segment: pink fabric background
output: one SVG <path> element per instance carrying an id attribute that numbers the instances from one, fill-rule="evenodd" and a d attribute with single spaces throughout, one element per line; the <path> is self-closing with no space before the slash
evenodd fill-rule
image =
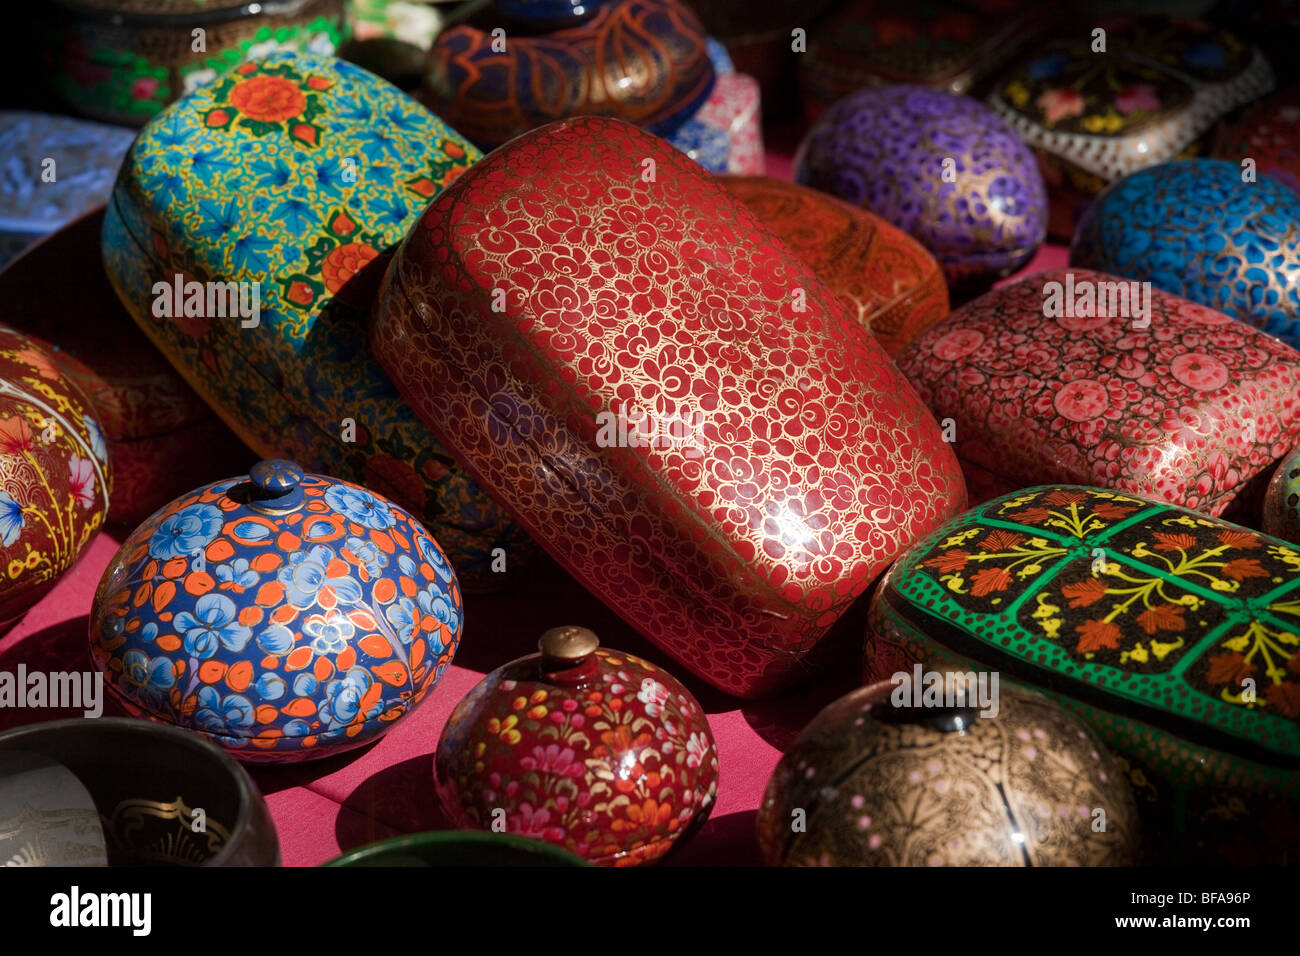
<path id="1" fill-rule="evenodd" d="M 466 598 L 466 632 L 454 665 L 418 710 L 371 747 L 306 765 L 255 769 L 253 774 L 266 797 L 277 827 L 285 865 L 315 865 L 365 843 L 402 833 L 445 828 L 432 786 L 432 756 L 440 731 L 453 706 L 489 669 L 534 651 L 537 637 L 545 628 L 568 622 L 593 627 L 605 645 L 643 656 L 681 677 L 707 711 L 719 751 L 721 780 L 717 803 L 708 824 L 666 861 L 669 865 L 750 865 L 760 863 L 754 835 L 754 818 L 765 784 L 781 754 L 816 711 L 855 685 L 859 667 L 857 648 L 850 645 L 824 676 L 781 698 L 760 703 L 743 702 L 720 693 L 683 672 L 543 556 L 529 568 L 507 569 L 504 593 Z M 86 554 L 49 595 L 0 641 L 0 671 L 15 671 L 21 661 L 30 669 L 61 670 L 90 668 L 86 626 L 95 586 L 127 531 L 110 528 L 93 541 Z M 0 729 L 28 722 L 78 716 L 72 712 L 0 710 Z M 1026 274 L 1066 265 L 1066 249 L 1049 245 L 1022 272 Z M 791 165 L 787 150 L 768 153 L 768 175 L 790 179 Z"/>

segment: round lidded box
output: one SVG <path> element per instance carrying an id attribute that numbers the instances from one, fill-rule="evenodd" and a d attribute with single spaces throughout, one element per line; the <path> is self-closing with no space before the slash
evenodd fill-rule
<path id="1" fill-rule="evenodd" d="M 759 844 L 769 865 L 951 866 L 1127 865 L 1134 863 L 1139 848 L 1136 805 L 1118 763 L 1078 719 L 1035 693 L 996 684 L 972 687 L 969 674 L 932 672 L 917 679 L 883 681 L 851 692 L 820 711 L 781 760 L 768 783 L 758 814 Z"/>
<path id="2" fill-rule="evenodd" d="M 91 657 L 106 676 L 106 685 L 129 711 L 200 732 L 248 762 L 292 762 L 330 755 L 374 740 L 422 700 L 450 664 L 462 631 L 462 604 L 455 574 L 438 544 L 409 513 L 355 484 L 307 473 L 291 461 L 260 461 L 245 479 L 231 479 L 196 490 L 158 511 L 125 541 L 99 583 L 90 622 Z"/>
<path id="3" fill-rule="evenodd" d="M 104 520 L 112 488 L 112 475 L 104 434 L 91 403 L 54 357 L 34 340 L 5 325 L 0 327 L 0 632 L 53 588 L 57 579 L 75 563 Z"/>
<path id="4" fill-rule="evenodd" d="M 523 657 L 491 672 L 456 706 L 443 729 L 435 756 L 435 777 L 442 806 L 455 827 L 498 830 L 547 840 L 599 865 L 632 865 L 656 859 L 707 818 L 716 795 L 718 772 L 716 748 L 705 714 L 690 692 L 670 674 L 634 656 L 600 648 L 595 634 L 582 627 L 557 627 L 542 634 L 539 653 Z"/>

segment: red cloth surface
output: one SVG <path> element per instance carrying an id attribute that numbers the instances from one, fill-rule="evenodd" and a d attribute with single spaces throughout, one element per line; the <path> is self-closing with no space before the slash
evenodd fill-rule
<path id="1" fill-rule="evenodd" d="M 500 594 L 467 596 L 465 634 L 454 664 L 419 709 L 366 749 L 303 765 L 253 769 L 253 775 L 268 801 L 278 832 L 284 864 L 292 866 L 316 865 L 363 844 L 399 834 L 446 827 L 432 786 L 432 757 L 440 731 L 454 705 L 490 669 L 534 651 L 542 630 L 561 624 L 580 624 L 594 629 L 604 645 L 644 657 L 678 675 L 699 699 L 709 717 L 720 755 L 720 789 L 709 823 L 665 861 L 669 865 L 759 865 L 754 819 L 766 783 L 781 754 L 818 710 L 857 684 L 860 648 L 851 641 L 819 678 L 778 699 L 754 703 L 734 699 L 695 679 L 637 634 L 545 557 L 540 555 L 527 567 L 507 568 Z M 15 671 L 20 662 L 33 670 L 91 669 L 87 637 L 88 617 L 96 584 L 128 530 L 113 528 L 99 534 L 75 568 L 0 641 L 0 671 Z M 32 722 L 80 715 L 75 712 L 0 710 L 0 729 Z M 1061 246 L 1043 247 L 1021 275 L 1065 266 L 1068 254 Z M 768 175 L 789 179 L 791 164 L 786 150 L 768 153 Z M 105 714 L 117 713 L 106 701 Z"/>

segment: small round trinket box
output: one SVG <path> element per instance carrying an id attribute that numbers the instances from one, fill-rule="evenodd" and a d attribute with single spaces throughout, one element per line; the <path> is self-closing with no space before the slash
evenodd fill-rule
<path id="1" fill-rule="evenodd" d="M 286 763 L 330 755 L 375 740 L 415 707 L 438 682 L 452 658 L 462 633 L 462 604 L 456 576 L 437 542 L 403 509 L 357 485 L 304 472 L 293 462 L 273 460 L 255 464 L 247 478 L 226 480 L 191 492 L 157 512 L 125 541 L 99 583 L 90 622 L 91 653 L 111 692 L 130 712 L 197 731 L 246 761 Z"/>
<path id="2" fill-rule="evenodd" d="M 759 841 L 766 861 L 772 865 L 960 866 L 1127 865 L 1135 861 L 1139 847 L 1136 804 L 1120 767 L 1087 727 L 1070 714 L 1036 694 L 998 685 L 990 674 L 930 673 L 918 680 L 910 673 L 861 688 L 832 703 L 815 717 L 779 763 L 767 787 L 758 814 Z"/>
<path id="3" fill-rule="evenodd" d="M 439 740 L 435 758 L 436 789 L 449 819 L 458 827 L 511 833 L 546 840 L 599 865 L 633 865 L 657 859 L 707 818 L 715 799 L 718 775 L 717 752 L 705 714 L 690 692 L 670 674 L 634 656 L 600 648 L 596 634 L 583 627 L 556 627 L 542 634 L 539 653 L 520 658 L 488 674 L 454 709 Z"/>

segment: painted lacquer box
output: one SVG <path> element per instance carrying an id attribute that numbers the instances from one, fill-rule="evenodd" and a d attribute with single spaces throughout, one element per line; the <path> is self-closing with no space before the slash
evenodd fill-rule
<path id="1" fill-rule="evenodd" d="M 0 300 L 6 303 L 16 327 L 48 352 L 53 362 L 90 399 L 109 451 L 114 478 L 108 521 L 133 527 L 178 495 L 227 470 L 253 464 L 256 459 L 204 403 L 132 321 L 113 292 L 99 260 L 103 209 L 74 221 L 27 252 L 0 276 Z M 68 275 L 79 277 L 69 286 Z"/>
<path id="2" fill-rule="evenodd" d="M 958 94 L 967 94 L 1016 54 L 1044 18 L 1043 7 L 1021 0 L 849 0 L 809 28 L 807 54 L 799 58 L 799 82 L 806 116 L 812 121 L 836 101 L 865 87 L 894 84 L 917 84 Z"/>
<path id="3" fill-rule="evenodd" d="M 598 865 L 628 866 L 657 860 L 701 826 L 712 810 L 718 787 L 718 756 L 706 715 L 691 693 L 674 676 L 635 656 L 599 647 L 595 633 L 580 627 L 559 627 L 542 634 L 538 653 L 514 661 L 488 674 L 453 710 L 438 741 L 434 765 L 437 790 L 447 816 L 456 827 L 496 831 L 545 840 Z"/>
<path id="4" fill-rule="evenodd" d="M 1223 127 L 1218 135 L 1213 152 L 1213 156 L 1244 166 L 1246 160 L 1250 160 L 1256 175 L 1268 175 L 1280 181 L 1293 191 L 1300 194 L 1300 87 L 1291 87 L 1254 105 L 1234 122 Z"/>
<path id="5" fill-rule="evenodd" d="M 997 686 L 996 705 L 981 710 L 974 697 L 958 698 L 958 682 L 948 675 L 934 675 L 943 695 L 926 707 L 923 689 L 915 682 L 886 680 L 850 693 L 821 711 L 784 755 L 768 783 L 757 816 L 759 843 L 767 864 L 797 866 L 1080 866 L 1133 865 L 1140 849 L 1135 801 L 1118 763 L 1079 719 L 1035 693 Z"/>
<path id="6" fill-rule="evenodd" d="M 239 63 L 281 50 L 304 51 L 331 56 L 347 33 L 343 0 L 55 0 L 57 18 L 50 56 L 55 89 L 78 111 L 111 122 L 140 125 L 174 100 L 210 82 Z"/>
<path id="7" fill-rule="evenodd" d="M 1236 162 L 1193 158 L 1149 167 L 1130 175 L 1109 187 L 1084 214 L 1071 247 L 1070 264 L 1140 280 L 1222 311 L 1300 348 L 1300 196 L 1268 175 L 1244 181 L 1245 172 Z"/>
<path id="8" fill-rule="evenodd" d="M 877 680 L 921 662 L 932 668 L 992 668 L 1004 682 L 1038 685 L 1085 720 L 1123 758 L 1159 860 L 1172 861 L 1184 856 L 1240 863 L 1300 861 L 1300 549 L 1257 532 L 1139 496 L 1076 486 L 1046 486 L 1006 496 L 965 514 L 900 557 L 872 601 L 867 649 L 867 679 Z"/>
<path id="9" fill-rule="evenodd" d="M 423 89 L 430 108 L 480 147 L 491 149 L 522 133 L 552 121 L 585 114 L 617 117 L 668 136 L 697 111 L 710 95 L 715 79 L 705 32 L 687 5 L 679 0 L 620 0 L 596 5 L 594 12 L 575 23 L 551 30 L 510 17 L 510 5 L 492 4 L 475 13 L 468 22 L 447 28 L 433 41 Z"/>
<path id="10" fill-rule="evenodd" d="M 837 102 L 809 132 L 795 155 L 795 180 L 873 212 L 917 238 L 940 262 L 950 287 L 963 292 L 982 289 L 1028 262 L 1045 237 L 1047 209 L 1043 182 L 1032 153 L 1000 118 L 974 99 L 913 85 L 864 89 Z"/>
<path id="11" fill-rule="evenodd" d="M 134 135 L 130 130 L 39 113 L 0 111 L 0 152 L 5 158 L 4 174 L 0 178 L 0 268 L 44 236 L 107 200 L 122 157 L 129 147 Z"/>
<path id="12" fill-rule="evenodd" d="M 700 108 L 668 137 L 669 141 L 712 172 L 756 175 L 764 171 L 759 84 L 755 78 L 737 73 L 725 47 L 710 37 L 708 47 L 716 78 L 712 92 Z"/>
<path id="13" fill-rule="evenodd" d="M 1018 486 L 1048 482 L 1084 483 L 1152 497 L 1214 515 L 1221 514 L 1300 439 L 1300 354 L 1277 340 L 1213 310 L 1181 298 L 1100 273 L 1062 270 L 1034 275 L 994 291 L 960 309 L 904 350 L 897 362 L 938 418 L 951 422 L 958 455 Z"/>
<path id="14" fill-rule="evenodd" d="M 772 692 L 806 672 L 804 659 L 848 606 L 907 544 L 961 508 L 965 496 L 955 458 L 932 418 L 851 309 L 714 177 L 659 138 L 618 120 L 582 118 L 550 125 L 500 148 L 473 168 L 431 205 L 389 266 L 372 330 L 376 353 L 418 412 L 563 566 L 654 643 L 720 689 L 750 698 Z"/>
<path id="15" fill-rule="evenodd" d="M 948 291 L 940 266 L 919 242 L 879 217 L 814 190 L 791 183 L 763 177 L 726 177 L 720 181 L 775 233 L 816 273 L 819 279 L 854 308 L 860 321 L 893 358 L 911 340 L 949 315 Z"/>
<path id="16" fill-rule="evenodd" d="M 236 433 L 262 457 L 291 457 L 309 468 L 370 486 L 418 515 L 453 557 L 465 581 L 481 586 L 490 579 L 494 547 L 516 558 L 527 545 L 498 508 L 451 459 L 401 399 L 369 350 L 364 326 L 387 249 L 404 235 L 428 201 L 478 157 L 476 150 L 412 99 L 355 66 L 333 58 L 283 54 L 240 67 L 167 109 L 144 128 L 129 154 L 105 218 L 103 260 L 116 292 L 139 326 Z"/>
<path id="17" fill-rule="evenodd" d="M 1108 183 L 1150 165 L 1207 151 L 1213 125 L 1225 114 L 1271 90 L 1274 81 L 1270 67 L 1258 51 L 1222 29 L 1194 21 L 1153 17 L 1108 22 L 1093 29 L 1104 29 L 1105 52 L 1094 51 L 1093 30 L 1080 29 L 1069 39 L 1039 44 L 1031 55 L 1001 78 L 988 99 L 992 107 L 1036 150 L 1051 197 L 1051 235 L 1068 239 L 1085 207 Z"/>
<path id="18" fill-rule="evenodd" d="M 85 395 L 55 364 L 50 354 L 30 339 L 8 326 L 0 326 L 0 627 L 7 625 L 45 595 L 78 557 L 103 522 L 109 503 L 112 484 L 107 447 L 94 411 Z"/>
<path id="19" fill-rule="evenodd" d="M 461 597 L 455 574 L 440 547 L 410 514 L 360 486 L 304 472 L 295 463 L 279 460 L 258 462 L 248 475 L 199 488 L 159 510 L 126 539 L 100 579 L 89 624 L 91 655 L 111 693 L 129 712 L 195 731 L 247 762 L 288 763 L 324 757 L 371 742 L 412 711 L 438 683 L 454 654 L 464 628 Z"/>
<path id="20" fill-rule="evenodd" d="M 1300 448 L 1293 451 L 1280 462 L 1269 483 L 1263 507 L 1262 529 L 1268 534 L 1296 544 L 1300 544 Z"/>

